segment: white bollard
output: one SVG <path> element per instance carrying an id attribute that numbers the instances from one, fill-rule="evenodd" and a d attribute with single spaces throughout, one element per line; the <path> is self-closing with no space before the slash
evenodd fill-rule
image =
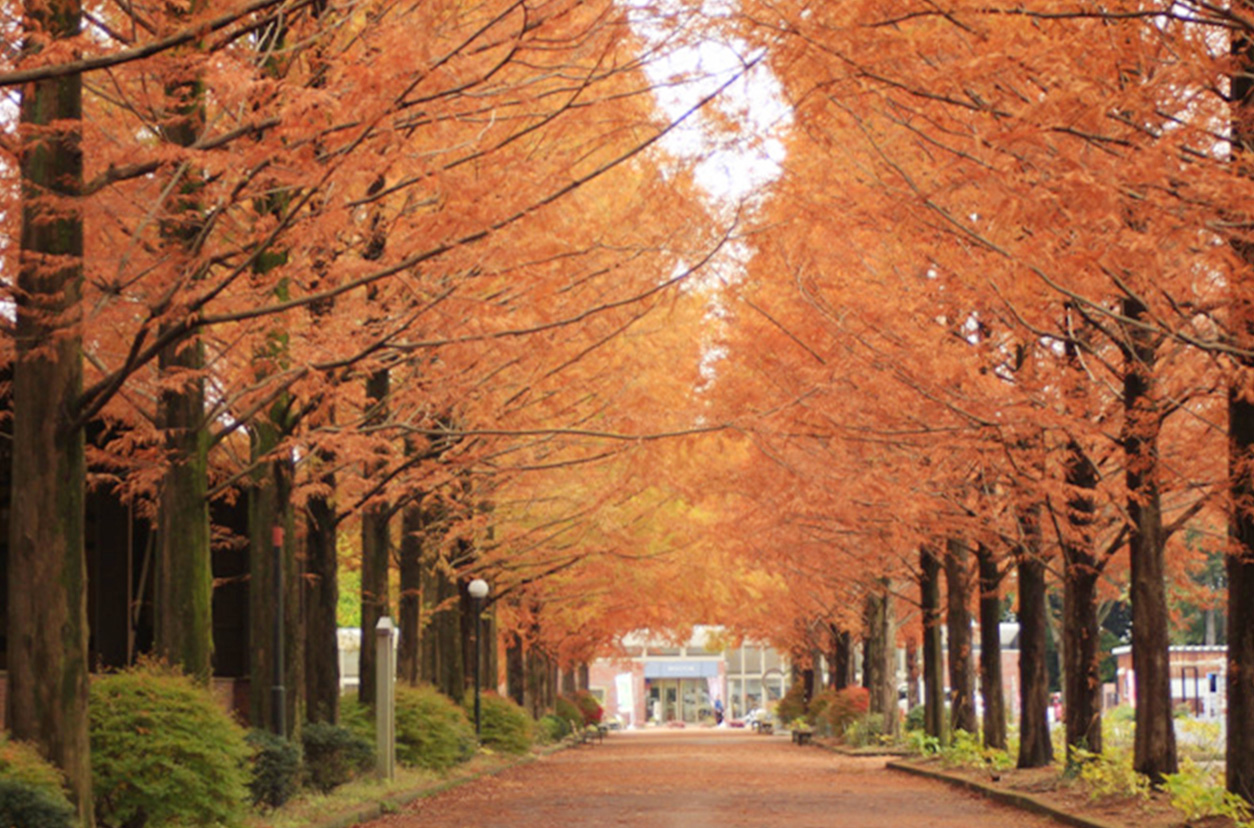
<path id="1" fill-rule="evenodd" d="M 383 616 L 376 625 L 376 767 L 379 778 L 390 781 L 395 779 L 395 736 L 394 717 L 395 695 L 395 652 L 393 644 L 396 633 L 391 617 Z"/>

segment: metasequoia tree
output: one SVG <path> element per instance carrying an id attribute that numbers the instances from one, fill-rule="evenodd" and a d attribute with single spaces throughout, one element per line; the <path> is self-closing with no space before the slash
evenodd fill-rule
<path id="1" fill-rule="evenodd" d="M 87 733 L 87 663 L 86 572 L 83 513 L 85 470 L 84 432 L 77 404 L 82 391 L 82 319 L 83 245 L 82 75 L 74 70 L 61 76 L 29 81 L 22 86 L 19 132 L 21 222 L 16 279 L 9 295 L 14 303 L 13 406 L 13 477 L 9 545 L 6 721 L 14 738 L 33 742 L 65 773 L 69 794 L 83 826 L 94 824 Z M 23 51 L 29 65 L 39 65 L 41 51 L 74 58 L 83 13 L 77 0 L 53 0 L 28 6 Z"/>

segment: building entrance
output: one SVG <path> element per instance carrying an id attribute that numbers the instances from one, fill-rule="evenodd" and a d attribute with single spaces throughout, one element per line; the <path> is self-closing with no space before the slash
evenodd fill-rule
<path id="1" fill-rule="evenodd" d="M 713 706 L 709 693 L 707 679 L 654 679 L 649 682 L 649 718 L 656 723 L 679 722 L 695 724 L 713 717 Z"/>

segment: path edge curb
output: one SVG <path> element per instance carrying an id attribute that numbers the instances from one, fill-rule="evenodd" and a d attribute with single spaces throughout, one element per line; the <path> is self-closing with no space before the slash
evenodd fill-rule
<path id="1" fill-rule="evenodd" d="M 1009 791 L 987 785 L 968 779 L 898 761 L 890 761 L 885 764 L 889 769 L 936 780 L 977 793 L 996 802 L 1050 818 L 1075 828 L 1120 828 L 1112 824 L 1058 809 L 1027 794 Z"/>

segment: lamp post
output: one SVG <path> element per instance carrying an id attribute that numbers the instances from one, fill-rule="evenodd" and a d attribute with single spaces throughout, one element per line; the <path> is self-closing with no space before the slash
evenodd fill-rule
<path id="1" fill-rule="evenodd" d="M 483 602 L 489 592 L 489 586 L 487 582 L 479 577 L 468 583 L 467 590 L 473 601 L 475 648 L 475 659 L 473 667 L 474 697 L 474 718 L 476 737 L 479 738 L 481 727 L 480 685 L 481 643 L 481 615 L 483 607 Z"/>

